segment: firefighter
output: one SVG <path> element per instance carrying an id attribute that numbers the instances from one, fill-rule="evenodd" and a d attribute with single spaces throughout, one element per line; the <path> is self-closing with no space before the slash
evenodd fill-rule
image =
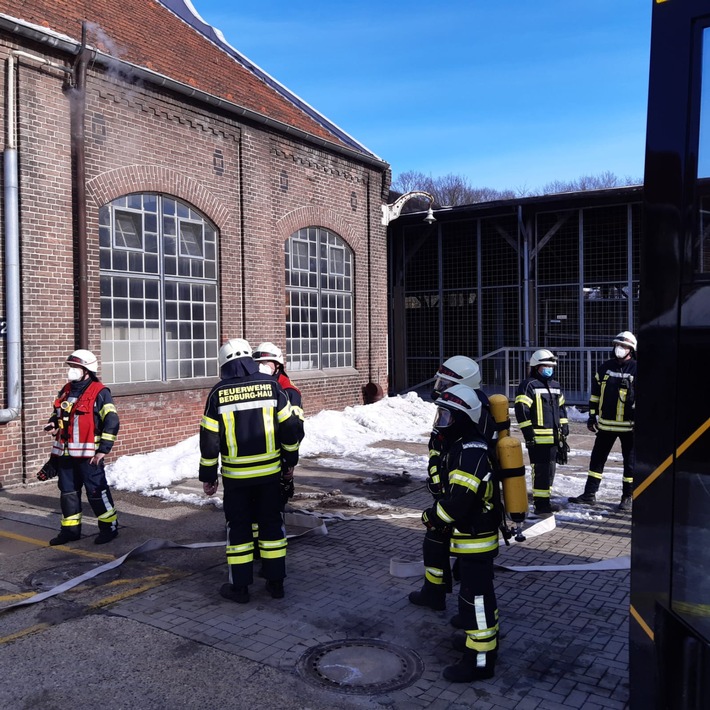
<path id="1" fill-rule="evenodd" d="M 516 418 L 525 442 L 531 466 L 534 511 L 537 515 L 548 516 L 559 510 L 559 506 L 551 504 L 551 489 L 553 485 L 560 442 L 565 440 L 569 432 L 565 400 L 559 384 L 553 377 L 558 358 L 548 349 L 539 349 L 533 353 L 529 362 L 530 368 L 529 377 L 520 383 L 516 392 L 515 405 Z"/>
<path id="2" fill-rule="evenodd" d="M 622 494 L 618 509 L 622 511 L 630 511 L 632 507 L 634 453 L 634 415 L 637 363 L 635 356 L 638 342 L 630 331 L 622 331 L 613 340 L 613 357 L 602 364 L 596 371 L 591 390 L 587 428 L 596 435 L 590 459 L 589 469 L 584 491 L 581 495 L 567 499 L 572 503 L 590 505 L 596 503 L 596 494 L 601 483 L 604 467 L 612 447 L 618 437 L 620 442 L 623 460 Z"/>
<path id="3" fill-rule="evenodd" d="M 415 605 L 428 607 L 435 610 L 444 610 L 446 606 L 446 594 L 452 591 L 452 576 L 449 553 L 449 536 L 433 528 L 424 533 L 423 556 L 425 571 L 423 589 L 409 593 L 409 601 Z M 480 369 L 474 360 L 464 356 L 455 356 L 446 360 L 440 367 L 435 375 L 432 398 L 435 402 L 445 390 L 457 384 L 474 390 L 482 404 L 479 426 L 484 433 L 490 446 L 494 445 L 495 431 L 495 423 L 488 409 L 488 401 L 484 393 L 480 390 L 481 382 Z M 434 425 L 429 442 L 428 476 L 427 486 L 435 502 L 448 490 L 448 481 L 440 474 L 440 459 L 445 437 Z"/>
<path id="4" fill-rule="evenodd" d="M 259 363 L 259 371 L 265 374 L 273 376 L 287 394 L 293 413 L 299 421 L 300 426 L 299 443 L 304 438 L 304 415 L 302 405 L 302 396 L 300 390 L 295 386 L 286 373 L 282 349 L 270 342 L 262 342 L 253 353 L 254 360 Z M 293 467 L 285 467 L 283 475 L 284 489 L 283 493 L 285 498 L 284 503 L 293 496 L 294 491 L 293 474 Z"/>
<path id="5" fill-rule="evenodd" d="M 99 533 L 94 540 L 94 544 L 106 544 L 118 535 L 117 514 L 105 475 L 104 458 L 112 449 L 119 430 L 119 417 L 110 392 L 97 377 L 98 365 L 96 356 L 88 350 L 80 349 L 71 353 L 67 359 L 67 382 L 59 392 L 54 403 L 54 411 L 44 429 L 55 438 L 49 466 L 44 467 L 37 476 L 41 481 L 57 474 L 62 514 L 60 533 L 49 542 L 53 547 L 80 539 L 82 518 L 81 490 L 85 487 L 87 499 L 98 520 Z"/>
<path id="6" fill-rule="evenodd" d="M 287 395 L 271 376 L 259 372 L 258 364 L 254 361 L 249 343 L 243 339 L 230 339 L 219 350 L 220 381 L 208 395 L 200 429 L 200 454 L 199 477 L 206 495 L 212 496 L 218 489 L 218 467 L 221 458 L 221 472 L 224 489 L 224 510 L 227 526 L 227 559 L 230 580 L 220 588 L 220 596 L 238 603 L 247 603 L 249 599 L 249 586 L 253 581 L 254 542 L 252 534 L 252 519 L 258 525 L 259 535 L 258 546 L 262 564 L 261 574 L 266 580 L 266 589 L 275 599 L 284 598 L 285 563 L 287 542 L 281 514 L 281 478 L 285 469 L 297 465 L 300 427 L 298 417 L 293 415 Z"/>
<path id="7" fill-rule="evenodd" d="M 457 558 L 460 580 L 456 626 L 465 630 L 462 660 L 444 669 L 444 677 L 451 682 L 469 682 L 493 677 L 497 652 L 498 612 L 493 581 L 493 560 L 498 553 L 498 529 L 500 515 L 495 503 L 493 473 L 488 462 L 488 443 L 479 429 L 482 405 L 474 390 L 461 385 L 455 385 L 445 390 L 436 401 L 437 411 L 434 425 L 443 438 L 440 462 L 441 472 L 448 482 L 447 490 L 431 507 L 423 512 L 422 521 L 429 531 L 434 530 L 450 539 L 449 552 Z"/>

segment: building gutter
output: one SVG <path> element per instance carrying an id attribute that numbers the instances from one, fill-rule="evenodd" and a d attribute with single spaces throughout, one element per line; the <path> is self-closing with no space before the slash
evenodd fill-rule
<path id="1" fill-rule="evenodd" d="M 314 147 L 325 149 L 348 159 L 360 162 L 381 171 L 385 170 L 389 165 L 384 161 L 319 137 L 209 93 L 205 92 L 156 72 L 92 49 L 92 62 L 111 69 L 121 68 L 126 76 L 143 80 L 155 86 L 161 87 L 222 110 L 256 124 L 264 126 L 278 133 L 298 139 Z M 36 26 L 23 23 L 6 15 L 0 15 L 0 28 L 22 37 L 70 54 L 78 55 L 82 49 L 81 43 L 53 33 L 45 31 Z"/>

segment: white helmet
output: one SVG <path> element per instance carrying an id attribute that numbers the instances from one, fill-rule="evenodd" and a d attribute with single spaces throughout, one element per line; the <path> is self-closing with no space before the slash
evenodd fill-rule
<path id="1" fill-rule="evenodd" d="M 557 366 L 557 358 L 550 350 L 544 349 L 539 349 L 533 353 L 530 359 L 530 367 L 536 367 L 541 365 L 552 366 Z"/>
<path id="2" fill-rule="evenodd" d="M 637 348 L 637 340 L 635 336 L 629 331 L 623 331 L 616 336 L 613 340 L 613 345 L 620 345 L 629 348 L 635 352 L 636 352 Z"/>
<path id="3" fill-rule="evenodd" d="M 436 374 L 432 394 L 434 400 L 443 392 L 454 385 L 460 384 L 473 389 L 479 389 L 481 385 L 480 369 L 476 362 L 465 356 L 455 356 L 446 360 L 439 368 Z"/>
<path id="4" fill-rule="evenodd" d="M 218 356 L 218 360 L 220 367 L 236 358 L 251 357 L 252 355 L 252 350 L 247 340 L 238 338 L 227 340 L 220 349 Z"/>
<path id="5" fill-rule="evenodd" d="M 474 424 L 478 424 L 481 416 L 482 406 L 480 400 L 474 390 L 469 387 L 462 385 L 453 385 L 444 391 L 436 401 L 436 405 L 438 409 L 434 424 L 434 428 L 442 428 L 450 425 L 454 419 L 451 416 L 451 412 L 456 411 L 464 412 L 471 420 Z"/>
<path id="6" fill-rule="evenodd" d="M 284 364 L 284 360 L 282 350 L 274 344 L 270 342 L 262 342 L 254 352 L 253 355 L 254 360 L 258 362 L 265 361 L 274 361 L 283 366 Z"/>
<path id="7" fill-rule="evenodd" d="M 90 372 L 97 373 L 98 369 L 98 362 L 96 356 L 91 351 L 83 349 L 78 349 L 71 353 L 66 360 L 67 365 L 81 367 Z"/>

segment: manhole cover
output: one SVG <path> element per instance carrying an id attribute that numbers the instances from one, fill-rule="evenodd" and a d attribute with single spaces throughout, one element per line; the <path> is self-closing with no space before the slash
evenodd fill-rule
<path id="1" fill-rule="evenodd" d="M 422 661 L 416 653 L 378 640 L 369 639 L 343 640 L 320 645 L 306 652 L 300 659 L 298 669 L 303 678 L 312 683 L 345 693 L 356 694 L 378 694 L 406 687 L 418 679 L 423 671 Z"/>
<path id="2" fill-rule="evenodd" d="M 29 576 L 26 581 L 30 586 L 41 591 L 48 591 L 59 585 L 82 575 L 94 569 L 99 565 L 94 562 L 77 562 L 41 570 Z M 102 584 L 117 579 L 120 575 L 120 570 L 115 569 L 102 572 L 96 580 L 90 579 L 85 583 L 95 583 Z"/>

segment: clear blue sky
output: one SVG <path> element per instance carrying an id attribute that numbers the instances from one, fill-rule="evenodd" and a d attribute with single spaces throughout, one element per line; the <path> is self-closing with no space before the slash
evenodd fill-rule
<path id="1" fill-rule="evenodd" d="M 470 0 L 389 2 L 325 0 L 191 0 L 201 18 L 221 30 L 230 44 L 392 166 L 393 176 L 412 169 L 436 177 L 451 173 L 464 176 L 476 187 L 534 190 L 553 180 L 568 180 L 609 171 L 620 177 L 642 178 L 648 82 L 651 0 Z"/>

